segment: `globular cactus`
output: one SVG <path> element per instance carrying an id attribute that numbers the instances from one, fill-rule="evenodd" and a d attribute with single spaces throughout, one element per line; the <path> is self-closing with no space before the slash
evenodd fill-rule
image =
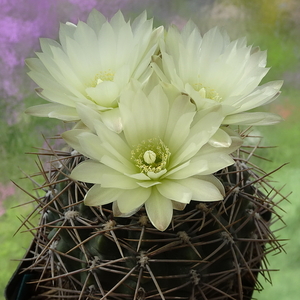
<path id="1" fill-rule="evenodd" d="M 50 168 L 44 169 L 42 162 L 39 169 L 45 180 L 44 184 L 37 187 L 43 192 L 41 197 L 32 196 L 38 204 L 35 212 L 41 212 L 40 224 L 33 228 L 28 218 L 24 222 L 24 226 L 34 233 L 34 238 L 31 246 L 6 291 L 7 299 L 99 299 L 106 300 L 179 299 L 190 300 L 251 299 L 254 290 L 263 290 L 258 277 L 271 281 L 265 255 L 282 251 L 282 245 L 269 226 L 282 218 L 276 213 L 276 206 L 286 198 L 269 184 L 267 177 L 271 174 L 267 174 L 249 160 L 255 155 L 255 150 L 261 147 L 248 145 L 242 147 L 233 154 L 235 164 L 215 174 L 225 186 L 226 194 L 224 201 L 210 202 L 193 201 L 182 211 L 175 211 L 172 222 L 165 232 L 159 231 L 149 222 L 143 207 L 129 218 L 114 217 L 110 205 L 99 207 L 84 206 L 83 199 L 90 187 L 86 184 L 72 180 L 68 177 L 73 168 L 85 158 L 77 152 L 46 150 L 42 154 L 51 155 Z M 18 290 L 19 298 L 13 294 L 12 290 Z"/>

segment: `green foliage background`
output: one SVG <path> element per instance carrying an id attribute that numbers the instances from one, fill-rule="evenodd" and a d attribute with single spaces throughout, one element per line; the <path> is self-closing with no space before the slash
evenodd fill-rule
<path id="1" fill-rule="evenodd" d="M 277 233 L 280 238 L 288 239 L 285 248 L 286 252 L 278 255 L 269 257 L 270 268 L 279 270 L 271 273 L 273 285 L 260 278 L 265 288 L 263 292 L 254 294 L 258 300 L 282 299 L 298 300 L 300 290 L 298 277 L 300 270 L 300 255 L 298 250 L 300 246 L 299 232 L 300 220 L 300 203 L 297 196 L 300 192 L 299 180 L 300 176 L 300 165 L 299 146 L 300 88 L 296 78 L 300 78 L 300 25 L 293 18 L 295 11 L 294 1 L 290 0 L 285 1 L 281 0 L 252 0 L 213 1 L 208 5 L 199 6 L 199 11 L 194 10 L 197 5 L 197 1 L 175 1 L 164 1 L 163 9 L 168 9 L 175 20 L 179 18 L 183 21 L 191 17 L 204 31 L 216 25 L 225 27 L 233 38 L 246 35 L 249 43 L 268 50 L 268 65 L 272 67 L 264 81 L 280 79 L 285 79 L 285 84 L 280 97 L 273 103 L 262 109 L 282 114 L 286 119 L 284 122 L 271 127 L 254 128 L 263 138 L 264 145 L 274 145 L 278 148 L 264 150 L 261 154 L 271 160 L 271 162 L 260 161 L 260 167 L 269 172 L 285 163 L 290 163 L 273 175 L 274 185 L 278 188 L 286 185 L 283 190 L 283 195 L 293 191 L 289 198 L 289 202 L 281 203 L 284 211 L 280 212 L 287 226 Z M 44 144 L 42 133 L 47 137 L 57 134 L 63 125 L 58 120 L 48 120 L 27 116 L 23 114 L 18 123 L 9 126 L 5 120 L 5 116 L 0 116 L 0 152 L 1 156 L 0 167 L 0 184 L 7 185 L 11 179 L 26 190 L 32 191 L 32 182 L 20 178 L 25 176 L 19 169 L 30 175 L 36 172 L 35 157 L 24 153 L 38 151 L 33 147 L 40 147 Z M 33 204 L 11 208 L 29 202 L 30 197 L 17 188 L 15 194 L 7 198 L 4 203 L 6 211 L 0 218 L 0 300 L 6 285 L 19 262 L 11 260 L 22 258 L 29 244 L 32 237 L 30 233 L 18 233 L 14 235 L 21 223 L 20 219 L 28 215 Z M 163 23 L 167 24 L 172 18 L 163 18 L 160 12 L 159 4 L 151 5 L 151 1 L 145 1 L 145 5 L 139 5 L 134 15 L 145 9 L 157 20 L 157 24 Z M 26 107 L 42 102 L 32 94 L 30 98 L 24 100 Z M 38 215 L 31 221 L 36 223 Z"/>

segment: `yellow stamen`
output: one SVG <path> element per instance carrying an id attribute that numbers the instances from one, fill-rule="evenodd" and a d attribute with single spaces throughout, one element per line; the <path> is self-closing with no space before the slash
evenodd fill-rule
<path id="1" fill-rule="evenodd" d="M 106 71 L 101 71 L 95 75 L 93 82 L 93 83 L 90 85 L 94 87 L 98 85 L 104 81 L 113 81 L 115 73 L 111 70 L 109 69 Z"/>
<path id="2" fill-rule="evenodd" d="M 166 168 L 171 154 L 169 150 L 160 138 L 153 138 L 151 139 L 143 141 L 135 147 L 131 152 L 131 158 L 142 173 L 147 174 L 148 172 L 152 172 L 157 173 Z"/>
<path id="3" fill-rule="evenodd" d="M 217 101 L 215 102 L 220 102 L 222 101 L 222 97 L 213 89 L 209 87 L 204 86 L 202 83 L 198 82 L 199 83 L 194 83 L 193 86 L 199 93 L 202 98 L 207 98 L 213 100 Z"/>

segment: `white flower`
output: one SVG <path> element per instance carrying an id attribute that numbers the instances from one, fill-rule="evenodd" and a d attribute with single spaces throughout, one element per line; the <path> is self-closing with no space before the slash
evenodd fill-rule
<path id="1" fill-rule="evenodd" d="M 68 121 L 76 121 L 80 120 L 77 110 L 78 103 L 89 107 L 97 112 L 112 110 L 118 106 L 118 97 L 131 78 L 143 80 L 148 76 L 151 57 L 157 49 L 158 38 L 163 34 L 163 27 L 153 30 L 152 20 L 147 20 L 145 11 L 131 23 L 125 21 L 120 11 L 108 22 L 100 12 L 93 10 L 89 16 L 86 24 L 80 21 L 77 26 L 71 23 L 61 25 L 59 33 L 60 44 L 50 39 L 40 39 L 42 52 L 37 54 L 38 58 L 27 59 L 26 63 L 30 69 L 29 76 L 39 85 L 38 94 L 52 103 L 32 107 L 28 109 L 27 113 L 38 116 L 47 116 Z M 118 118 L 118 111 L 112 111 L 108 118 Z"/>
<path id="2" fill-rule="evenodd" d="M 196 119 L 195 105 L 191 103 L 189 97 L 173 91 L 170 87 L 163 88 L 158 85 L 151 89 L 131 88 L 121 95 L 119 107 L 123 125 L 123 131 L 119 134 L 110 130 L 99 120 L 94 120 L 93 127 L 97 133 L 88 132 L 84 130 L 74 129 L 64 133 L 63 137 L 70 145 L 89 159 L 78 165 L 71 174 L 72 179 L 95 184 L 88 192 L 85 198 L 85 204 L 93 206 L 103 205 L 113 202 L 114 214 L 118 216 L 126 216 L 134 214 L 143 204 L 150 220 L 156 228 L 162 231 L 168 227 L 172 219 L 173 209 L 182 210 L 191 200 L 202 201 L 213 201 L 222 200 L 224 195 L 223 185 L 211 174 L 235 162 L 229 154 L 241 145 L 241 140 L 237 137 L 231 137 L 232 141 L 231 146 L 216 148 L 207 143 L 218 129 L 223 119 L 220 109 L 216 107 L 206 115 Z M 87 118 L 88 114 L 83 114 Z"/>
<path id="3" fill-rule="evenodd" d="M 180 33 L 176 27 L 170 27 L 161 46 L 162 59 L 157 58 L 157 63 L 152 64 L 157 73 L 163 81 L 172 83 L 180 91 L 189 95 L 194 101 L 199 111 L 209 109 L 216 105 L 222 105 L 225 118 L 222 124 L 235 124 L 260 125 L 276 123 L 282 120 L 278 115 L 256 112 L 244 112 L 273 101 L 277 96 L 282 85 L 282 81 L 274 81 L 258 86 L 262 79 L 268 71 L 266 67 L 266 52 L 246 45 L 246 39 L 231 41 L 226 33 L 216 28 L 210 30 L 202 37 L 196 25 L 189 21 Z"/>

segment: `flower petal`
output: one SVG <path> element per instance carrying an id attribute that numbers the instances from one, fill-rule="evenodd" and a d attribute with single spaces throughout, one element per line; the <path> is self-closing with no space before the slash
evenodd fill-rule
<path id="1" fill-rule="evenodd" d="M 255 108 L 262 105 L 265 105 L 275 100 L 280 93 L 279 91 L 284 81 L 280 80 L 276 80 L 278 81 L 272 81 L 258 87 L 251 93 L 239 101 L 238 104 L 240 107 L 235 112 L 235 113 L 239 113 L 247 110 Z"/>
<path id="2" fill-rule="evenodd" d="M 157 185 L 156 187 L 159 193 L 166 198 L 172 200 L 184 203 L 189 203 L 192 198 L 192 191 L 188 188 L 180 183 L 180 181 L 178 181 L 164 180 L 161 185 Z"/>
<path id="3" fill-rule="evenodd" d="M 87 193 L 84 200 L 85 205 L 90 206 L 98 206 L 108 204 L 115 201 L 119 197 L 122 192 L 122 190 L 117 189 L 103 188 L 99 185 L 94 185 Z"/>
<path id="4" fill-rule="evenodd" d="M 109 155 L 103 155 L 100 161 L 104 164 L 117 171 L 124 174 L 127 174 L 135 171 L 135 166 L 133 165 L 128 166 L 124 165 L 121 161 Z"/>
<path id="5" fill-rule="evenodd" d="M 119 108 L 114 108 L 114 109 L 103 112 L 100 113 L 101 118 L 103 123 L 111 130 L 117 133 L 121 133 L 123 129 L 123 125 L 121 119 Z"/>
<path id="6" fill-rule="evenodd" d="M 171 222 L 173 214 L 173 208 L 172 201 L 162 196 L 154 187 L 150 196 L 146 202 L 145 205 L 146 210 L 148 217 L 151 222 L 158 230 L 163 231 L 168 227 Z"/>
<path id="7" fill-rule="evenodd" d="M 129 217 L 136 213 L 137 212 L 138 212 L 141 207 L 138 207 L 132 211 L 128 213 L 122 213 L 119 209 L 117 201 L 114 201 L 112 206 L 113 214 L 116 217 Z"/>
<path id="8" fill-rule="evenodd" d="M 171 152 L 176 152 L 184 142 L 187 138 L 190 132 L 190 126 L 193 120 L 193 118 L 196 112 L 195 107 L 190 101 L 190 99 L 186 96 L 181 95 L 177 97 L 173 100 L 172 106 L 170 108 L 167 127 L 166 126 L 166 131 L 164 137 L 164 141 L 169 147 Z"/>
<path id="9" fill-rule="evenodd" d="M 186 204 L 185 203 L 181 203 L 176 201 L 172 201 L 173 209 L 180 210 L 180 211 L 184 209 L 186 206 Z"/>
<path id="10" fill-rule="evenodd" d="M 217 186 L 209 181 L 203 180 L 195 177 L 191 177 L 189 178 L 183 179 L 179 181 L 181 185 L 182 185 L 189 189 L 192 193 L 192 199 L 198 201 L 214 201 L 223 200 L 223 196 Z"/>
<path id="11" fill-rule="evenodd" d="M 151 187 L 150 189 L 146 189 L 141 187 L 138 187 L 138 188 L 130 190 L 123 190 L 121 194 L 118 196 L 117 201 L 118 207 L 121 213 L 128 213 L 134 210 L 144 204 L 147 200 L 151 194 Z"/>
<path id="12" fill-rule="evenodd" d="M 105 107 L 114 107 L 116 106 L 115 101 L 118 96 L 119 96 L 120 92 L 118 85 L 114 82 L 108 81 L 103 81 L 95 87 L 90 87 L 86 88 L 86 92 L 89 97 L 90 97 L 98 104 Z"/>
<path id="13" fill-rule="evenodd" d="M 144 188 L 148 188 L 159 184 L 163 184 L 159 181 L 155 181 L 149 180 L 151 181 L 143 181 L 137 182 L 138 185 Z"/>
<path id="14" fill-rule="evenodd" d="M 87 157 L 97 161 L 101 161 L 102 157 L 103 157 L 105 152 L 103 150 L 102 144 L 100 138 L 96 135 L 92 133 L 88 132 L 81 132 L 77 137 L 79 141 L 80 145 L 80 148 L 84 151 L 81 153 L 85 153 Z M 76 150 L 80 152 L 81 150 L 75 148 Z"/>
<path id="15" fill-rule="evenodd" d="M 91 13 L 89 15 L 87 20 L 87 24 L 92 28 L 95 30 L 93 31 L 99 30 L 102 26 L 107 20 L 104 16 L 104 15 L 100 13 L 100 12 L 95 9 L 93 9 Z"/>
<path id="16" fill-rule="evenodd" d="M 234 164 L 234 161 L 231 156 L 221 151 L 220 152 L 216 152 L 203 154 L 192 158 L 190 166 L 196 165 L 197 167 L 199 164 L 199 171 L 198 173 L 190 174 L 190 176 L 185 176 L 188 177 L 195 175 L 205 175 L 212 174 L 224 168 L 233 164 Z M 201 170 L 201 169 L 201 165 L 207 166 Z"/>
<path id="17" fill-rule="evenodd" d="M 219 179 L 218 180 L 215 176 L 211 175 L 206 175 L 202 176 L 203 175 L 199 176 L 194 176 L 194 178 L 198 178 L 198 179 L 206 181 L 211 183 L 216 187 L 218 188 L 222 196 L 223 195 L 225 198 L 225 190 L 224 186 Z"/>
<path id="18" fill-rule="evenodd" d="M 26 113 L 34 116 L 43 117 L 49 117 L 54 118 L 61 119 L 65 121 L 75 121 L 79 120 L 79 118 L 77 114 L 75 109 L 72 107 L 65 106 L 60 104 L 52 103 L 48 103 L 50 104 L 45 104 L 33 106 L 26 109 Z"/>
<path id="19" fill-rule="evenodd" d="M 228 147 L 231 145 L 232 141 L 230 137 L 225 131 L 220 128 L 216 131 L 216 132 L 210 139 L 208 142 L 211 146 L 216 147 Z"/>
<path id="20" fill-rule="evenodd" d="M 118 133 L 112 131 L 106 127 L 103 123 L 96 120 L 94 122 L 94 126 L 96 131 L 98 135 L 101 139 L 103 144 L 103 149 L 104 147 L 107 151 L 107 155 L 114 157 L 121 161 L 124 165 L 129 166 L 133 164 L 130 162 L 131 153 L 131 149 L 124 139 L 124 138 L 123 134 L 116 134 Z"/>
<path id="21" fill-rule="evenodd" d="M 108 167 L 92 160 L 87 160 L 89 161 L 83 161 L 72 170 L 70 177 L 75 180 L 97 184 L 101 184 L 103 173 L 109 169 Z"/>
<path id="22" fill-rule="evenodd" d="M 181 148 L 174 154 L 170 163 L 170 167 L 172 168 L 178 164 L 184 162 L 188 160 L 195 155 L 201 148 L 205 144 L 206 144 L 219 128 L 220 125 L 224 118 L 221 113 L 220 107 L 216 107 L 215 109 L 200 119 L 191 127 L 189 135 L 186 140 L 181 142 Z"/>
<path id="23" fill-rule="evenodd" d="M 77 180 L 96 184 L 100 184 L 104 188 L 130 189 L 134 189 L 138 187 L 136 180 L 126 176 L 98 162 L 92 160 L 88 160 L 81 163 L 73 170 L 70 176 L 73 179 Z"/>
<path id="24" fill-rule="evenodd" d="M 151 180 L 146 174 L 142 173 L 137 173 L 131 174 L 125 173 L 125 175 L 135 179 L 138 180 L 147 181 Z"/>
<path id="25" fill-rule="evenodd" d="M 229 125 L 233 124 L 246 125 L 271 125 L 276 124 L 284 120 L 278 115 L 272 113 L 260 112 L 250 112 L 248 113 L 242 113 L 231 115 L 228 116 L 224 119 L 223 124 L 227 124 Z"/>
<path id="26" fill-rule="evenodd" d="M 94 158 L 92 157 L 90 157 L 90 151 L 86 152 L 86 146 L 82 147 L 82 146 L 79 140 L 79 136 L 82 134 L 84 134 L 88 132 L 84 129 L 73 129 L 62 133 L 62 137 L 68 144 L 70 146 L 74 149 L 76 150 L 83 155 L 90 158 Z M 96 143 L 100 140 L 95 136 L 93 137 L 96 137 L 98 141 L 96 141 Z"/>
<path id="27" fill-rule="evenodd" d="M 77 113 L 82 122 L 93 132 L 95 132 L 94 123 L 95 120 L 101 120 L 101 118 L 99 112 L 98 112 L 84 104 L 80 103 L 77 103 L 76 106 Z"/>

